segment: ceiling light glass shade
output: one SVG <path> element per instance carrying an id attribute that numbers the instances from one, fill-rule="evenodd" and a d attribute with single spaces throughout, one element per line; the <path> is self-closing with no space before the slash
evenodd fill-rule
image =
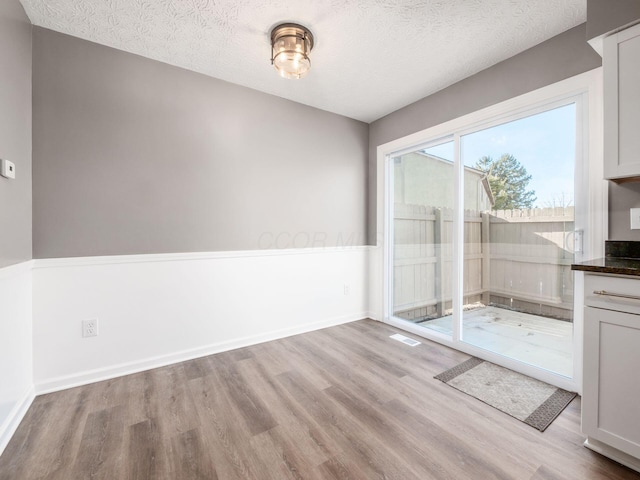
<path id="1" fill-rule="evenodd" d="M 272 56 L 271 60 L 273 65 L 281 76 L 290 79 L 298 79 L 304 76 L 309 70 L 311 66 L 309 54 L 313 47 L 314 41 L 313 36 L 307 28 L 297 24 L 288 23 L 277 26 L 273 29 L 271 33 Z"/>

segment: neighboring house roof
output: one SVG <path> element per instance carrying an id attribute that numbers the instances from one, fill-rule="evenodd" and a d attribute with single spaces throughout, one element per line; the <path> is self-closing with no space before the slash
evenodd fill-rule
<path id="1" fill-rule="evenodd" d="M 483 176 L 482 180 L 483 186 L 486 192 L 492 207 L 495 206 L 495 198 L 491 189 L 490 182 L 489 184 L 487 173 L 486 175 L 483 171 Z"/>
<path id="2" fill-rule="evenodd" d="M 470 172 L 475 173 L 482 177 L 481 181 L 492 206 L 495 205 L 495 198 L 492 191 L 488 180 L 487 175 L 484 171 L 471 167 L 465 165 L 464 168 L 465 170 Z M 426 153 L 422 151 L 412 152 L 414 153 L 435 160 L 452 165 L 453 167 L 453 161 L 434 155 Z"/>

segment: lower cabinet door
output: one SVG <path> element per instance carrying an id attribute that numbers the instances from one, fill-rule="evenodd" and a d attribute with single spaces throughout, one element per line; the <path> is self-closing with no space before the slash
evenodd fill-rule
<path id="1" fill-rule="evenodd" d="M 640 458 L 640 315 L 627 313 L 586 306 L 585 311 L 584 342 L 584 366 L 582 415 L 583 431 L 586 435 L 607 444 L 636 458 Z"/>

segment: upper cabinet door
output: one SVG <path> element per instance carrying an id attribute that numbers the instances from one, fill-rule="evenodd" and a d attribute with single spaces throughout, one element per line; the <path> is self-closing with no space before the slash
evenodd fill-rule
<path id="1" fill-rule="evenodd" d="M 606 179 L 619 180 L 632 177 L 640 177 L 640 25 L 636 25 L 604 39 L 604 53 L 603 57 L 604 75 L 604 138 L 605 160 L 604 171 Z"/>

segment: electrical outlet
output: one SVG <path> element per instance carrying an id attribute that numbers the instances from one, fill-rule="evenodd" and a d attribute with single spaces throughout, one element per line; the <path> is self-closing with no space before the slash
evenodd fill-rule
<path id="1" fill-rule="evenodd" d="M 0 159 L 0 175 L 9 179 L 15 179 L 15 164 L 5 159 Z"/>
<path id="2" fill-rule="evenodd" d="M 87 320 L 82 320 L 82 337 L 92 337 L 98 335 L 98 319 L 91 319 Z"/>
<path id="3" fill-rule="evenodd" d="M 344 295 L 349 295 L 350 293 L 350 285 L 348 284 L 344 284 Z"/>
<path id="4" fill-rule="evenodd" d="M 631 208 L 630 211 L 630 229 L 635 230 L 640 229 L 640 208 Z"/>

